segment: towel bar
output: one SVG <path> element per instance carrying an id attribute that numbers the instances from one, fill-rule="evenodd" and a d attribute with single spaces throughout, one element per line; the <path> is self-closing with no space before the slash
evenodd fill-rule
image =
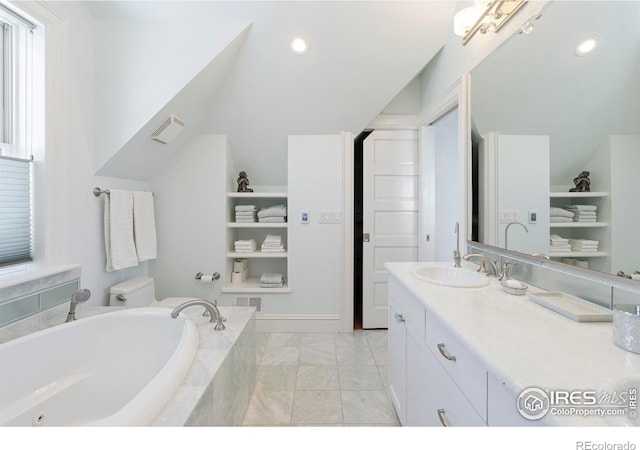
<path id="1" fill-rule="evenodd" d="M 110 191 L 107 189 L 104 190 L 98 187 L 93 188 L 93 192 L 94 196 L 98 197 L 102 194 L 110 195 Z M 152 193 L 153 196 L 156 196 L 154 195 L 156 194 Z"/>

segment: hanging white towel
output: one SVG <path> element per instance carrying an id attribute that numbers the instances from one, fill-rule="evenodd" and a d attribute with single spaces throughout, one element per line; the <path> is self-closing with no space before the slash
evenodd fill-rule
<path id="1" fill-rule="evenodd" d="M 135 191 L 133 195 L 134 236 L 138 262 L 157 258 L 157 244 L 153 194 L 150 192 Z"/>
<path id="2" fill-rule="evenodd" d="M 133 194 L 129 191 L 115 190 L 111 189 L 109 195 L 105 196 L 104 201 L 104 228 L 105 234 L 106 270 L 108 272 L 138 265 L 133 229 Z"/>

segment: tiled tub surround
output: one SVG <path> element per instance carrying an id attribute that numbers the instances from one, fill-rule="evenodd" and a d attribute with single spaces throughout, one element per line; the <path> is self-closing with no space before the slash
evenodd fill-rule
<path id="1" fill-rule="evenodd" d="M 0 280 L 0 327 L 46 310 L 70 300 L 71 296 L 80 286 L 80 265 L 60 267 L 27 275 L 13 274 L 9 277 Z"/>
<path id="2" fill-rule="evenodd" d="M 254 386 L 256 366 L 255 353 L 255 309 L 248 307 L 220 307 L 221 313 L 227 318 L 226 329 L 220 332 L 214 331 L 213 326 L 208 317 L 202 317 L 203 309 L 195 307 L 184 310 L 181 315 L 185 314 L 196 324 L 200 337 L 199 347 L 193 364 L 183 383 L 152 424 L 154 426 L 217 426 L 241 424 Z M 0 328 L 0 343 L 63 323 L 66 317 L 69 305 L 61 305 L 45 312 Z M 78 320 L 94 315 L 114 311 L 114 307 L 91 306 L 79 305 L 77 311 Z M 168 316 L 172 308 L 190 299 L 188 298 L 170 298 L 157 304 L 161 307 L 166 307 Z"/>

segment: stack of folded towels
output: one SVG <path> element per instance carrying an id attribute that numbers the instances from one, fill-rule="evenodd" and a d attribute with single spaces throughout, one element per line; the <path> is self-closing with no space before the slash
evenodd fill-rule
<path id="1" fill-rule="evenodd" d="M 249 253 L 253 252 L 257 249 L 257 245 L 255 239 L 251 239 L 247 240 L 238 240 L 234 242 L 235 252 L 240 253 Z"/>
<path id="2" fill-rule="evenodd" d="M 562 208 L 556 207 L 550 207 L 550 222 L 552 223 L 573 222 L 575 213 Z"/>
<path id="3" fill-rule="evenodd" d="M 560 236 L 556 234 L 550 234 L 550 252 L 562 252 L 571 251 L 571 246 L 569 240 Z"/>
<path id="4" fill-rule="evenodd" d="M 256 213 L 257 209 L 255 205 L 235 205 L 235 221 L 238 223 L 252 223 L 256 222 Z"/>
<path id="5" fill-rule="evenodd" d="M 572 251 L 581 252 L 594 252 L 598 250 L 599 241 L 595 240 L 581 239 L 569 239 L 570 246 Z"/>
<path id="6" fill-rule="evenodd" d="M 286 205 L 276 205 L 271 207 L 262 208 L 258 213 L 258 221 L 262 223 L 286 223 L 287 211 Z"/>
<path id="7" fill-rule="evenodd" d="M 284 275 L 277 273 L 263 273 L 260 278 L 259 283 L 261 288 L 279 288 L 283 287 L 284 283 Z"/>
<path id="8" fill-rule="evenodd" d="M 593 205 L 565 205 L 565 209 L 574 213 L 573 221 L 577 222 L 597 222 L 597 206 Z"/>
<path id="9" fill-rule="evenodd" d="M 280 253 L 285 251 L 281 235 L 267 235 L 261 246 L 261 251 L 264 253 Z"/>

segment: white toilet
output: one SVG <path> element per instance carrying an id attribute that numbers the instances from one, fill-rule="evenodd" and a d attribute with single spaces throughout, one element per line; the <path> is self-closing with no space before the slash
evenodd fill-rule
<path id="1" fill-rule="evenodd" d="M 158 301 L 155 297 L 155 283 L 153 278 L 149 277 L 135 277 L 116 284 L 110 288 L 109 306 L 132 307 L 143 307 L 156 306 L 173 308 L 185 302 L 194 299 L 189 297 L 168 297 Z"/>
<path id="2" fill-rule="evenodd" d="M 109 306 L 137 307 L 154 306 L 159 305 L 155 298 L 155 286 L 154 279 L 150 277 L 136 277 L 124 281 L 114 285 L 110 288 Z"/>

